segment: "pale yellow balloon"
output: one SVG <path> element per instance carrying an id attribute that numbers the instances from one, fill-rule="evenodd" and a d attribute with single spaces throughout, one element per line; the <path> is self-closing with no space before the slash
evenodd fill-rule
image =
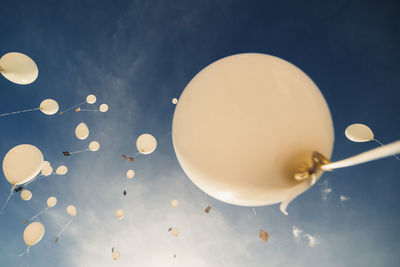
<path id="1" fill-rule="evenodd" d="M 41 174 L 44 176 L 48 176 L 52 174 L 53 172 L 53 168 L 51 166 L 47 166 L 43 168 L 42 169 Z"/>
<path id="2" fill-rule="evenodd" d="M 139 136 L 136 143 L 138 151 L 142 154 L 149 154 L 153 152 L 156 148 L 157 146 L 157 142 L 153 135 L 147 134 L 143 134 Z"/>
<path id="3" fill-rule="evenodd" d="M 178 229 L 174 228 L 173 230 L 172 228 L 171 234 L 176 237 L 177 237 L 179 233 Z"/>
<path id="4" fill-rule="evenodd" d="M 89 129 L 86 124 L 82 122 L 76 127 L 75 132 L 77 138 L 81 140 L 82 140 L 86 139 L 89 135 Z"/>
<path id="5" fill-rule="evenodd" d="M 43 160 L 43 156 L 40 150 L 36 147 L 32 145 L 28 144 L 22 144 L 15 147 L 8 151 L 3 160 L 3 171 L 6 178 L 12 185 L 17 185 L 26 183 L 32 179 L 41 171 L 42 167 Z"/>
<path id="6" fill-rule="evenodd" d="M 112 254 L 112 259 L 114 260 L 118 260 L 120 257 L 120 252 L 118 251 L 114 251 Z"/>
<path id="7" fill-rule="evenodd" d="M 40 111 L 45 114 L 48 115 L 54 115 L 59 110 L 59 106 L 57 102 L 55 100 L 51 99 L 45 99 L 47 100 L 43 100 L 40 105 Z"/>
<path id="8" fill-rule="evenodd" d="M 177 104 L 178 103 L 178 99 L 177 98 L 173 98 L 172 101 L 173 104 Z"/>
<path id="9" fill-rule="evenodd" d="M 0 71 L 3 76 L 10 81 L 19 84 L 24 85 L 29 84 L 35 81 L 38 76 L 38 69 L 36 63 L 28 56 L 24 54 L 16 52 L 12 52 L 6 54 L 1 57 L 0 62 Z"/>
<path id="10" fill-rule="evenodd" d="M 173 208 L 177 208 L 178 206 L 178 201 L 176 200 L 172 200 L 171 205 Z"/>
<path id="11" fill-rule="evenodd" d="M 116 211 L 116 216 L 118 219 L 122 219 L 124 216 L 124 210 L 122 209 L 120 209 Z"/>
<path id="12" fill-rule="evenodd" d="M 45 231 L 45 228 L 43 224 L 39 222 L 32 222 L 26 227 L 24 231 L 23 236 L 24 241 L 28 247 L 30 247 L 34 245 L 40 241 L 44 235 Z"/>
<path id="13" fill-rule="evenodd" d="M 260 206 L 282 202 L 294 194 L 301 183 L 292 177 L 303 162 L 310 164 L 312 152 L 317 151 L 329 158 L 332 151 L 334 136 L 332 121 L 329 109 L 325 100 L 318 88 L 309 77 L 298 68 L 285 60 L 269 55 L 248 53 L 231 56 L 217 61 L 208 66 L 195 76 L 185 88 L 176 107 L 172 127 L 173 144 L 179 163 L 192 182 L 205 192 L 215 198 L 228 203 L 246 206 Z"/>
<path id="14" fill-rule="evenodd" d="M 87 96 L 86 101 L 88 104 L 94 104 L 96 101 L 96 96 L 91 94 Z"/>
<path id="15" fill-rule="evenodd" d="M 56 170 L 56 174 L 59 175 L 64 175 L 68 172 L 68 168 L 66 166 L 63 165 L 59 166 Z"/>
<path id="16" fill-rule="evenodd" d="M 72 216 L 76 216 L 77 212 L 76 207 L 74 205 L 70 205 L 68 206 L 67 206 L 66 210 L 69 215 Z"/>
<path id="17" fill-rule="evenodd" d="M 126 176 L 128 179 L 132 179 L 133 178 L 135 174 L 134 170 L 131 169 L 127 171 Z"/>
<path id="18" fill-rule="evenodd" d="M 89 145 L 89 150 L 94 152 L 99 150 L 100 146 L 99 142 L 95 141 L 92 141 Z"/>
<path id="19" fill-rule="evenodd" d="M 42 169 L 48 167 L 52 166 L 51 165 L 49 161 L 43 161 L 42 165 Z"/>
<path id="20" fill-rule="evenodd" d="M 347 127 L 345 131 L 345 134 L 348 139 L 354 142 L 366 142 L 370 141 L 374 139 L 374 135 L 371 129 L 367 126 L 363 124 L 357 123 L 356 123 Z"/>
<path id="21" fill-rule="evenodd" d="M 107 112 L 109 108 L 107 104 L 101 104 L 99 108 L 100 111 L 103 112 Z"/>
<path id="22" fill-rule="evenodd" d="M 22 199 L 26 201 L 30 200 L 32 198 L 32 194 L 31 191 L 30 191 L 26 189 L 22 191 L 21 194 L 21 199 Z"/>
<path id="23" fill-rule="evenodd" d="M 50 207 L 54 207 L 57 203 L 57 198 L 53 196 L 52 196 L 48 198 L 47 202 L 47 206 Z"/>

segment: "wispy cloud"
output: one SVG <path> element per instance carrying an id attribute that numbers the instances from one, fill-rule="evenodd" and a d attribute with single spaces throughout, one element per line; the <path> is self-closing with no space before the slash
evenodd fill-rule
<path id="1" fill-rule="evenodd" d="M 316 236 L 313 236 L 309 234 L 304 234 L 304 236 L 308 238 L 309 244 L 310 247 L 314 247 L 318 245 L 320 242 L 317 238 Z"/>
<path id="2" fill-rule="evenodd" d="M 297 240 L 299 239 L 300 235 L 303 231 L 295 226 L 292 226 L 292 233 L 296 240 Z"/>
<path id="3" fill-rule="evenodd" d="M 342 202 L 347 201 L 351 198 L 349 197 L 347 197 L 343 195 L 340 196 L 340 201 Z"/>
<path id="4" fill-rule="evenodd" d="M 328 181 L 329 180 L 325 180 L 322 184 L 321 182 L 321 195 L 323 200 L 326 200 L 327 199 L 329 194 L 332 192 L 332 188 L 329 186 Z"/>

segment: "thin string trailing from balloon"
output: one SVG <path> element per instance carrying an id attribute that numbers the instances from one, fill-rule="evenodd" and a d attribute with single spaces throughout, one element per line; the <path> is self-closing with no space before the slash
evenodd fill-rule
<path id="1" fill-rule="evenodd" d="M 37 176 L 32 179 L 26 183 L 25 182 L 24 187 L 26 187 L 31 183 L 34 181 L 39 180 L 37 179 L 41 179 L 39 178 L 44 176 L 45 177 L 47 177 L 41 174 Z"/>
<path id="2" fill-rule="evenodd" d="M 25 221 L 24 224 L 29 223 L 27 222 L 31 221 L 39 216 L 44 212 L 48 210 L 50 207 L 47 207 L 41 211 L 37 214 L 28 220 Z"/>
<path id="3" fill-rule="evenodd" d="M 91 149 L 86 148 L 88 149 L 78 150 L 80 151 L 69 152 L 70 156 L 72 154 L 75 154 L 83 152 L 90 150 Z"/>
<path id="4" fill-rule="evenodd" d="M 81 109 L 78 111 L 92 112 L 100 112 L 100 110 L 95 110 L 85 109 Z"/>
<path id="5" fill-rule="evenodd" d="M 27 112 L 38 110 L 40 109 L 40 107 L 36 107 L 38 108 L 29 109 L 18 111 L 12 112 L 1 114 L 0 113 L 0 117 L 6 116 L 9 115 L 17 114 Z"/>
<path id="6" fill-rule="evenodd" d="M 253 213 L 256 218 L 256 222 L 257 222 L 259 228 L 261 229 L 261 223 L 260 219 L 257 214 L 255 208 L 253 207 L 252 209 Z M 258 233 L 258 228 L 257 231 Z"/>
<path id="7" fill-rule="evenodd" d="M 58 240 L 60 236 L 67 228 L 70 224 L 72 222 L 73 218 L 71 218 L 68 222 L 61 230 L 58 234 L 57 234 L 55 242 L 57 243 Z"/>
<path id="8" fill-rule="evenodd" d="M 386 146 L 378 140 L 376 139 L 372 139 L 372 140 L 377 142 L 379 145 L 384 146 Z M 396 155 L 393 153 L 391 154 L 398 160 L 400 160 L 400 158 Z"/>
<path id="9" fill-rule="evenodd" d="M 86 101 L 84 101 L 74 106 L 63 111 L 59 113 L 61 115 L 66 112 L 78 107 L 84 104 Z"/>
<path id="10" fill-rule="evenodd" d="M 31 247 L 27 246 L 26 250 L 22 253 L 16 256 L 20 257 L 26 254 L 27 254 L 27 255 L 29 259 L 29 250 L 30 248 Z M 28 265 L 29 267 L 29 264 Z"/>
<path id="11" fill-rule="evenodd" d="M 3 205 L 0 211 L 0 215 L 2 214 L 6 206 L 14 192 L 14 188 L 17 186 L 13 185 L 10 191 L 10 193 L 6 201 Z"/>

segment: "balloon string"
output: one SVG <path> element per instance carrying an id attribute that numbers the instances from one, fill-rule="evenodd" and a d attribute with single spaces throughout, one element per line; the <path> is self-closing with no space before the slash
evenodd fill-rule
<path id="1" fill-rule="evenodd" d="M 74 106 L 63 111 L 59 113 L 60 115 L 75 108 L 80 106 L 84 104 L 86 102 L 84 101 Z"/>
<path id="2" fill-rule="evenodd" d="M 94 110 L 84 109 L 80 109 L 80 111 L 93 112 L 100 112 L 100 110 Z"/>
<path id="3" fill-rule="evenodd" d="M 29 218 L 28 222 L 31 221 L 37 217 L 50 208 L 51 207 L 47 207 L 41 211 L 30 219 Z"/>
<path id="4" fill-rule="evenodd" d="M 0 211 L 0 215 L 2 214 L 6 206 L 14 192 L 15 185 L 13 185 L 10 191 L 10 193 L 6 201 L 3 205 Z"/>
<path id="5" fill-rule="evenodd" d="M 379 141 L 380 140 L 374 139 L 372 139 L 382 146 L 384 146 L 384 144 Z M 400 160 L 400 158 L 396 155 L 393 153 L 391 154 L 398 160 Z"/>
<path id="6" fill-rule="evenodd" d="M 72 222 L 73 218 L 71 218 L 68 222 L 57 235 L 57 238 L 56 241 L 59 237 L 66 229 L 70 224 Z"/>
<path id="7" fill-rule="evenodd" d="M 85 150 L 81 150 L 68 153 L 71 155 L 71 154 L 75 154 L 83 152 L 90 150 L 91 149 L 83 149 Z"/>
<path id="8" fill-rule="evenodd" d="M 33 111 L 40 109 L 40 107 L 37 108 L 29 109 L 18 111 L 6 113 L 0 114 L 0 117 L 7 116 L 7 115 L 11 115 L 21 113 Z"/>
<path id="9" fill-rule="evenodd" d="M 27 246 L 26 250 L 22 253 L 16 256 L 20 257 L 26 254 L 27 254 L 28 258 L 29 256 L 29 248 L 31 247 Z"/>
<path id="10" fill-rule="evenodd" d="M 24 183 L 24 187 L 26 187 L 31 183 L 34 181 L 38 180 L 39 179 L 41 178 L 39 177 L 45 176 L 41 174 L 35 177 L 25 184 Z"/>

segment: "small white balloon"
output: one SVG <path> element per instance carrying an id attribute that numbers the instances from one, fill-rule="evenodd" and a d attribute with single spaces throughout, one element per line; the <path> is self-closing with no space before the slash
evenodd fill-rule
<path id="1" fill-rule="evenodd" d="M 14 83 L 24 85 L 29 84 L 35 81 L 38 76 L 38 69 L 36 63 L 28 56 L 24 54 L 16 52 L 12 52 L 6 54 L 1 57 L 0 62 L 0 72 L 5 78 Z"/>
<path id="2" fill-rule="evenodd" d="M 174 230 L 173 228 L 171 232 L 173 236 L 177 237 L 179 233 L 178 229 L 174 228 Z"/>
<path id="3" fill-rule="evenodd" d="M 41 174 L 44 176 L 48 176 L 52 174 L 53 172 L 53 168 L 51 166 L 47 166 L 43 168 L 42 169 Z"/>
<path id="4" fill-rule="evenodd" d="M 120 257 L 120 252 L 118 251 L 114 251 L 112 254 L 112 259 L 114 260 L 118 260 Z"/>
<path id="5" fill-rule="evenodd" d="M 48 115 L 54 115 L 59 110 L 59 106 L 57 102 L 55 100 L 51 99 L 47 99 L 43 101 L 42 101 L 40 105 L 40 111 L 45 114 Z"/>
<path id="6" fill-rule="evenodd" d="M 138 137 L 136 144 L 138 151 L 142 154 L 149 154 L 153 152 L 156 148 L 157 146 L 157 142 L 155 138 L 155 137 L 150 134 L 143 134 Z"/>
<path id="7" fill-rule="evenodd" d="M 172 200 L 171 205 L 173 208 L 177 208 L 178 206 L 178 201 L 176 200 Z"/>
<path id="8" fill-rule="evenodd" d="M 25 200 L 26 201 L 30 200 L 32 198 L 32 194 L 31 191 L 25 189 L 25 191 L 24 189 L 21 193 L 21 199 Z"/>
<path id="9" fill-rule="evenodd" d="M 34 245 L 40 241 L 44 235 L 45 231 L 44 225 L 42 223 L 38 222 L 33 222 L 27 226 L 24 231 L 23 236 L 24 241 L 28 247 L 30 247 Z"/>
<path id="10" fill-rule="evenodd" d="M 64 175 L 68 172 L 68 168 L 66 166 L 63 165 L 59 166 L 56 170 L 56 174 L 60 175 Z"/>
<path id="11" fill-rule="evenodd" d="M 81 140 L 82 140 L 86 139 L 89 135 L 89 129 L 86 124 L 82 122 L 76 127 L 75 132 L 77 138 Z"/>
<path id="12" fill-rule="evenodd" d="M 127 171 L 126 176 L 128 179 L 132 179 L 133 178 L 135 174 L 134 170 L 131 169 Z"/>
<path id="13" fill-rule="evenodd" d="M 354 142 L 366 142 L 370 141 L 374 139 L 374 135 L 371 129 L 367 126 L 363 124 L 357 123 L 353 124 L 352 124 L 346 128 L 345 133 L 346 137 L 350 140 Z"/>
<path id="14" fill-rule="evenodd" d="M 77 212 L 76 207 L 73 205 L 69 205 L 66 209 L 67 213 L 71 216 L 76 216 Z"/>
<path id="15" fill-rule="evenodd" d="M 42 169 L 46 167 L 50 167 L 51 165 L 49 161 L 43 161 L 42 165 Z"/>
<path id="16" fill-rule="evenodd" d="M 116 216 L 118 219 L 122 219 L 124 216 L 124 210 L 122 209 L 120 209 L 116 211 Z"/>
<path id="17" fill-rule="evenodd" d="M 92 94 L 91 94 L 87 96 L 86 101 L 88 104 L 94 104 L 96 101 L 96 96 Z"/>
<path id="18" fill-rule="evenodd" d="M 53 207 L 55 206 L 57 202 L 57 198 L 53 196 L 52 196 L 48 198 L 47 202 L 47 206 L 49 207 Z"/>
<path id="19" fill-rule="evenodd" d="M 101 104 L 99 108 L 100 111 L 103 112 L 107 112 L 109 108 L 107 104 Z"/>
<path id="20" fill-rule="evenodd" d="M 100 146 L 99 142 L 95 141 L 92 141 L 89 145 L 89 147 L 88 145 L 89 150 L 94 152 L 99 150 Z"/>
<path id="21" fill-rule="evenodd" d="M 177 98 L 173 98 L 172 101 L 172 102 L 174 105 L 178 103 L 178 99 Z"/>

